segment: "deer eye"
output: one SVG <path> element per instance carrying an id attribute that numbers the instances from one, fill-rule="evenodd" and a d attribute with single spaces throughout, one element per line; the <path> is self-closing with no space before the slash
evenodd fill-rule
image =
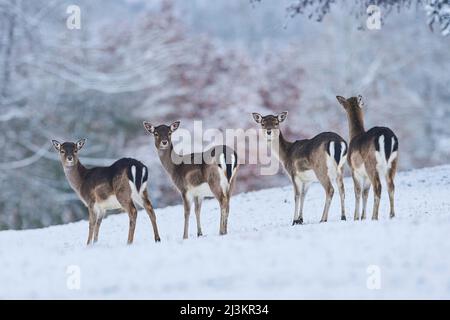
<path id="1" fill-rule="evenodd" d="M 65 151 L 63 150 L 60 151 L 61 154 L 65 154 Z"/>

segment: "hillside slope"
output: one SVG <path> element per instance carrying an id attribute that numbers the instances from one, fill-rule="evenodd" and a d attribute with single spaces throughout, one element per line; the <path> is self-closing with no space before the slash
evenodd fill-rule
<path id="1" fill-rule="evenodd" d="M 87 221 L 37 230 L 0 232 L 0 298 L 146 298 L 150 299 L 173 298 L 177 299 L 252 298 L 450 298 L 450 165 L 399 173 L 397 181 L 397 218 L 388 220 L 388 200 L 384 191 L 381 204 L 380 221 L 353 221 L 353 188 L 350 179 L 345 180 L 347 195 L 346 204 L 348 221 L 339 221 L 338 195 L 333 199 L 329 223 L 319 224 L 325 193 L 317 183 L 309 191 L 305 206 L 305 225 L 291 226 L 293 211 L 293 195 L 291 186 L 237 195 L 232 201 L 228 236 L 218 236 L 219 214 L 217 202 L 210 200 L 204 202 L 202 220 L 205 237 L 196 238 L 195 215 L 191 215 L 190 240 L 182 241 L 183 218 L 182 207 L 177 206 L 156 210 L 162 243 L 154 243 L 149 219 L 143 210 L 139 213 L 134 245 L 126 246 L 128 218 L 125 214 L 113 215 L 104 220 L 100 233 L 100 241 L 93 247 L 86 248 Z M 72 290 L 73 271 L 80 270 L 80 290 Z M 369 208 L 373 205 L 370 193 Z"/>

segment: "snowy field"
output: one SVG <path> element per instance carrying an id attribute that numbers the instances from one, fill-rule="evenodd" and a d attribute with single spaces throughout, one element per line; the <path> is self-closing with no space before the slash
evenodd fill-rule
<path id="1" fill-rule="evenodd" d="M 183 214 L 181 205 L 156 210 L 162 243 L 154 243 L 149 219 L 143 210 L 139 214 L 134 245 L 126 246 L 128 219 L 126 214 L 112 215 L 103 221 L 98 244 L 92 247 L 85 246 L 88 228 L 86 221 L 36 230 L 0 232 L 0 298 L 58 298 L 69 299 L 82 298 L 195 299 L 262 298 L 266 299 L 341 298 L 385 299 L 390 298 L 450 298 L 450 165 L 399 173 L 397 180 L 397 218 L 388 220 L 388 202 L 384 187 L 380 211 L 380 221 L 353 221 L 353 188 L 350 180 L 346 178 L 346 198 L 347 220 L 341 222 L 337 192 L 333 200 L 328 223 L 319 224 L 325 193 L 317 183 L 312 186 L 305 202 L 304 225 L 291 226 L 293 211 L 293 192 L 291 186 L 237 195 L 232 200 L 228 236 L 218 236 L 219 216 L 217 201 L 208 200 L 204 204 L 202 213 L 204 237 L 196 238 L 195 215 L 191 213 L 190 240 L 182 240 Z M 77 275 L 79 270 L 80 289 L 73 288 L 73 277 Z M 372 192 L 369 199 L 369 209 L 372 204 Z"/>

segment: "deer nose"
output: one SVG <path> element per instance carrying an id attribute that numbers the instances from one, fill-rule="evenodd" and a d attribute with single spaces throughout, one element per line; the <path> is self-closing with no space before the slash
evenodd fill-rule
<path id="1" fill-rule="evenodd" d="M 267 130 L 267 135 L 271 135 L 272 131 L 271 130 Z"/>
<path id="2" fill-rule="evenodd" d="M 168 145 L 168 141 L 166 140 L 164 140 L 160 143 L 164 146 L 167 146 Z"/>
<path id="3" fill-rule="evenodd" d="M 67 159 L 67 160 L 71 162 L 72 160 L 73 162 L 73 157 L 72 156 L 68 156 Z"/>

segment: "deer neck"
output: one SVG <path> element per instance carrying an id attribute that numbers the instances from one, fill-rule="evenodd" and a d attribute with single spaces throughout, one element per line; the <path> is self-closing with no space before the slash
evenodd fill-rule
<path id="1" fill-rule="evenodd" d="M 74 191 L 81 197 L 81 193 L 80 192 L 84 177 L 87 170 L 81 163 L 78 159 L 76 166 L 68 167 L 64 166 L 64 172 L 66 177 Z"/>
<path id="2" fill-rule="evenodd" d="M 171 142 L 169 148 L 162 150 L 158 149 L 158 154 L 161 162 L 166 171 L 167 171 L 172 177 L 174 173 L 177 165 L 173 162 L 172 155 L 174 151 L 172 143 Z"/>
<path id="3" fill-rule="evenodd" d="M 348 121 L 349 125 L 350 139 L 352 139 L 357 136 L 365 132 L 364 123 L 362 112 L 358 111 L 350 111 L 352 112 L 348 112 Z"/>
<path id="4" fill-rule="evenodd" d="M 280 129 L 278 139 L 275 139 L 270 142 L 271 149 L 274 154 L 283 165 L 285 164 L 287 157 L 288 151 L 292 143 L 286 140 Z"/>

